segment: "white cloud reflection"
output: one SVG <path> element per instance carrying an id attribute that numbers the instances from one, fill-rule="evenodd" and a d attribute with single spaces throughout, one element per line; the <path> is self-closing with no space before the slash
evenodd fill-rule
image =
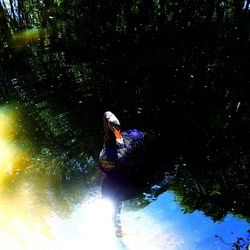
<path id="1" fill-rule="evenodd" d="M 72 217 L 65 220 L 55 216 L 49 219 L 49 222 L 55 235 L 55 239 L 60 250 L 77 249 L 100 250 L 123 250 L 127 249 L 132 250 L 162 250 L 168 249 L 173 250 L 182 249 L 186 249 L 182 237 L 165 221 L 160 221 L 149 213 L 143 211 L 145 210 L 131 211 L 123 211 L 121 215 L 122 225 L 122 237 L 117 237 L 115 233 L 114 221 L 113 220 L 115 211 L 112 202 L 106 199 L 100 199 L 96 198 L 82 203 L 71 216 Z"/>
<path id="2" fill-rule="evenodd" d="M 77 249 L 99 250 L 103 249 L 112 250 L 125 249 L 122 246 L 122 242 L 116 237 L 115 233 L 115 229 L 113 220 L 114 216 L 114 207 L 111 201 L 106 199 L 97 199 L 99 198 L 82 203 L 71 216 L 72 217 L 62 221 L 59 217 L 55 216 L 53 218 L 49 218 L 48 221 L 52 228 L 55 234 L 55 238 L 60 250 Z"/>

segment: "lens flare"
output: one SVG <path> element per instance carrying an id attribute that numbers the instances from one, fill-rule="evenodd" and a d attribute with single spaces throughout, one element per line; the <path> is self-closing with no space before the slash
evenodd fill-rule
<path id="1" fill-rule="evenodd" d="M 20 250 L 35 249 L 39 250 L 48 249 L 56 249 L 54 240 L 50 228 L 46 222 L 45 217 L 51 214 L 51 209 L 47 205 L 43 204 L 39 204 L 39 201 L 35 195 L 31 185 L 29 183 L 25 183 L 25 190 L 22 185 L 11 194 L 5 193 L 4 192 L 0 193 L 0 223 L 1 221 L 0 233 L 1 249 Z"/>
<path id="2" fill-rule="evenodd" d="M 89 204 L 85 209 L 86 217 L 82 223 L 80 230 L 86 237 L 84 241 L 84 245 L 86 246 L 86 249 L 107 249 L 114 250 L 117 248 L 115 239 L 114 220 L 114 215 L 115 211 L 114 206 L 110 200 L 104 199 L 97 199 Z"/>
<path id="3" fill-rule="evenodd" d="M 19 146 L 19 142 L 16 139 L 18 132 L 18 126 L 15 112 L 10 110 L 6 107 L 0 109 L 0 185 L 2 185 L 4 181 L 11 177 L 15 177 L 12 175 L 24 168 L 28 160 L 28 154 Z"/>
<path id="4" fill-rule="evenodd" d="M 31 42 L 35 42 L 40 40 L 44 40 L 46 36 L 47 32 L 45 29 L 31 28 L 33 29 L 28 29 L 21 32 L 16 33 L 12 38 L 12 40 L 11 40 L 15 45 L 19 46 L 23 46 Z"/>
<path id="5" fill-rule="evenodd" d="M 124 249 L 120 247 L 120 243 L 115 234 L 114 219 L 115 212 L 115 208 L 112 201 L 106 199 L 102 199 L 98 197 L 93 197 L 82 202 L 82 203 L 71 215 L 69 221 L 63 221 L 57 216 L 48 220 L 53 232 L 55 233 L 55 239 L 58 245 L 61 250 L 74 249 L 79 249 L 80 245 L 82 249 L 95 250 L 104 249 L 113 250 Z"/>

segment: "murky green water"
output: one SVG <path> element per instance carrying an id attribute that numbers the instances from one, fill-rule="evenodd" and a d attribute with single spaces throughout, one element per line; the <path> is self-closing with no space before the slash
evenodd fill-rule
<path id="1" fill-rule="evenodd" d="M 97 138 L 93 139 L 97 134 L 93 126 L 93 131 L 79 137 L 74 137 L 74 133 L 66 137 L 71 125 L 64 122 L 64 113 L 59 115 L 52 112 L 53 110 L 46 107 L 39 113 L 32 114 L 37 104 L 32 103 L 32 106 L 15 103 L 0 106 L 0 146 L 1 150 L 0 165 L 0 238 L 3 249 L 107 249 L 129 249 L 133 250 L 146 249 L 150 250 L 165 249 L 231 249 L 239 236 L 247 239 L 248 222 L 227 215 L 221 223 L 215 222 L 201 212 L 195 211 L 189 214 L 183 214 L 182 208 L 176 201 L 176 194 L 172 191 L 161 191 L 167 184 L 170 177 L 170 173 L 158 183 L 149 183 L 147 187 L 141 188 L 136 196 L 118 201 L 119 194 L 114 196 L 114 190 L 125 192 L 130 189 L 128 182 L 116 184 L 109 182 L 97 167 L 96 156 L 98 152 L 98 148 L 91 152 L 86 144 L 92 137 L 92 144 L 98 145 Z M 43 129 L 36 124 L 36 120 L 51 116 L 51 129 Z M 63 133 L 65 139 L 63 146 L 57 145 L 57 138 Z M 121 211 L 115 216 L 115 206 L 118 202 L 122 203 Z M 46 140 L 46 132 L 53 140 Z"/>

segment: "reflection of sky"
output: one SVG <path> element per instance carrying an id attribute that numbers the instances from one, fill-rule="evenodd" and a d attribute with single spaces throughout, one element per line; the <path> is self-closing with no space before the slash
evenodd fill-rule
<path id="1" fill-rule="evenodd" d="M 68 249 L 107 250 L 189 250 L 197 249 L 208 250 L 217 250 L 232 249 L 232 246 L 224 244 L 221 240 L 214 236 L 218 235 L 226 242 L 231 243 L 236 242 L 236 238 L 241 236 L 245 238 L 249 225 L 245 221 L 236 219 L 228 215 L 223 223 L 214 223 L 210 218 L 206 217 L 200 212 L 195 212 L 191 214 L 183 214 L 179 205 L 174 202 L 174 195 L 170 192 L 166 192 L 159 196 L 157 200 L 153 202 L 143 209 L 132 210 L 129 202 L 126 203 L 121 212 L 122 238 L 116 237 L 113 222 L 113 209 L 112 205 L 109 201 L 101 199 L 100 190 L 82 200 L 81 204 L 77 205 L 72 213 L 68 213 L 66 217 L 59 216 L 55 208 L 37 203 L 39 198 L 33 194 L 26 184 L 26 190 L 21 189 L 16 198 L 18 200 L 8 199 L 2 199 L 0 210 L 0 235 L 1 245 L 10 250 L 35 249 L 68 250 Z M 18 202 L 19 199 L 22 203 Z"/>
<path id="2" fill-rule="evenodd" d="M 114 212 L 113 205 L 110 200 L 102 200 L 100 197 L 95 199 L 86 201 L 81 204 L 71 216 L 70 218 L 63 220 L 56 216 L 52 218 L 48 218 L 47 220 L 50 225 L 55 236 L 55 240 L 60 250 L 76 249 L 99 250 L 103 249 L 112 250 L 126 249 L 126 248 L 120 239 L 115 237 L 115 231 L 113 223 L 113 216 Z"/>
<path id="3" fill-rule="evenodd" d="M 228 215 L 223 223 L 214 223 L 210 218 L 206 217 L 200 212 L 195 212 L 191 214 L 183 214 L 179 205 L 174 202 L 174 195 L 170 192 L 165 192 L 155 201 L 143 209 L 135 211 L 129 210 L 129 206 L 125 206 L 121 213 L 123 237 L 118 239 L 115 235 L 114 228 L 112 222 L 112 209 L 107 201 L 102 201 L 98 198 L 83 202 L 68 219 L 62 220 L 58 217 L 47 219 L 51 226 L 55 236 L 55 240 L 60 249 L 79 249 L 80 245 L 82 249 L 95 250 L 103 249 L 116 250 L 122 250 L 126 249 L 133 250 L 194 250 L 192 249 L 215 250 L 232 249 L 232 245 L 223 244 L 221 240 L 214 236 L 218 235 L 226 242 L 231 243 L 236 242 L 236 237 L 241 236 L 245 237 L 250 225 L 245 222 L 234 218 Z"/>
<path id="4" fill-rule="evenodd" d="M 157 201 L 153 202 L 149 206 L 138 212 L 125 212 L 123 218 L 124 222 L 126 220 L 126 216 L 130 214 L 133 218 L 129 218 L 127 227 L 134 230 L 141 230 L 141 234 L 137 238 L 137 240 L 125 239 L 124 240 L 131 249 L 156 249 L 172 249 L 170 250 L 179 249 L 203 249 L 220 250 L 233 248 L 228 245 L 223 244 L 220 239 L 216 238 L 215 235 L 220 236 L 225 242 L 230 243 L 236 242 L 237 236 L 246 236 L 246 233 L 249 228 L 249 224 L 241 220 L 236 219 L 229 215 L 225 219 L 222 223 L 215 223 L 209 218 L 205 216 L 200 212 L 195 212 L 191 214 L 183 214 L 179 205 L 174 202 L 174 195 L 170 192 L 166 192 L 158 197 Z M 137 243 L 141 248 L 134 248 L 133 244 Z"/>

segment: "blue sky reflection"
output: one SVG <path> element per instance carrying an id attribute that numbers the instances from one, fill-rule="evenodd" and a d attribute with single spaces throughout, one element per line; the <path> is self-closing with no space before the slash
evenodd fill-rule
<path id="1" fill-rule="evenodd" d="M 70 216 L 70 218 L 63 219 L 55 215 L 55 216 L 48 218 L 48 222 L 54 235 L 54 240 L 59 250 L 75 249 L 102 250 L 100 249 L 119 250 L 192 250 L 196 249 L 209 250 L 217 250 L 232 249 L 232 244 L 237 241 L 237 236 L 246 238 L 246 233 L 249 228 L 249 224 L 243 220 L 236 219 L 230 215 L 226 216 L 225 220 L 220 223 L 214 223 L 211 218 L 207 217 L 201 212 L 197 211 L 190 214 L 183 214 L 180 207 L 174 200 L 174 193 L 167 191 L 159 196 L 157 200 L 153 202 L 143 209 L 131 209 L 130 201 L 124 202 L 121 214 L 122 237 L 117 237 L 115 233 L 115 228 L 113 222 L 114 211 L 111 202 L 97 197 L 83 201 Z M 231 244 L 226 244 L 221 241 L 222 238 L 226 242 Z M 220 240 L 215 235 L 221 236 Z"/>
<path id="2" fill-rule="evenodd" d="M 220 239 L 215 237 L 216 234 L 221 237 L 225 242 L 230 243 L 236 242 L 237 238 L 241 236 L 245 237 L 250 225 L 247 222 L 234 218 L 230 215 L 226 216 L 225 220 L 220 223 L 214 223 L 211 218 L 207 217 L 201 212 L 197 211 L 190 214 L 183 214 L 179 205 L 174 200 L 174 194 L 170 192 L 166 192 L 159 196 L 157 200 L 145 208 L 135 212 L 129 211 L 124 211 L 122 215 L 123 227 L 125 232 L 124 241 L 128 248 L 134 250 L 134 249 L 155 250 L 165 249 L 176 250 L 194 250 L 192 249 L 215 250 L 232 249 L 232 244 L 224 244 Z M 128 235 L 126 238 L 126 230 Z"/>

